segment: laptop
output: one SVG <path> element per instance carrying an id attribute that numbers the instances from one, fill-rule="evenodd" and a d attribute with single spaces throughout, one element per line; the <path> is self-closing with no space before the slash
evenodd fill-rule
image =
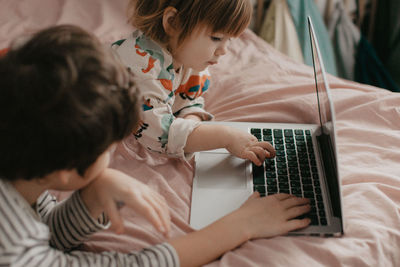
<path id="1" fill-rule="evenodd" d="M 343 236 L 343 220 L 341 202 L 340 180 L 339 176 L 335 126 L 335 115 L 329 87 L 317 40 L 310 16 L 308 22 L 313 60 L 317 102 L 319 115 L 319 121 L 315 124 L 228 122 L 207 122 L 213 124 L 222 124 L 227 125 L 250 132 L 260 140 L 268 141 L 276 148 L 276 157 L 272 159 L 266 159 L 262 166 L 256 166 L 249 161 L 232 156 L 224 149 L 220 149 L 197 152 L 195 156 L 196 165 L 192 191 L 190 225 L 195 229 L 201 229 L 241 206 L 255 190 L 263 196 L 279 193 L 288 193 L 301 197 L 305 197 L 311 199 L 311 212 L 305 215 L 311 219 L 311 223 L 307 228 L 290 232 L 289 235 L 334 236 Z"/>

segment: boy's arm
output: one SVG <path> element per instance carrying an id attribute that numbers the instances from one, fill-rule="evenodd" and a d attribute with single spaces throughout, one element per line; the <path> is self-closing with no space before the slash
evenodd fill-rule
<path id="1" fill-rule="evenodd" d="M 118 233 L 122 233 L 124 228 L 122 219 L 119 213 L 119 209 L 124 205 L 135 210 L 135 212 L 143 216 L 147 219 L 155 226 L 157 230 L 167 236 L 170 229 L 170 218 L 168 205 L 162 196 L 145 184 L 117 170 L 108 168 L 103 171 L 99 176 L 86 186 L 80 190 L 80 196 L 92 217 L 96 218 L 105 212 L 111 223 L 111 229 Z"/>
<path id="2" fill-rule="evenodd" d="M 47 224 L 51 232 L 50 241 L 51 246 L 63 251 L 71 249 L 78 246 L 92 234 L 98 231 L 106 229 L 108 226 L 108 220 L 102 213 L 96 220 L 92 217 L 81 199 L 79 192 L 75 192 L 67 199 L 58 203 L 53 195 L 46 192 L 38 199 L 37 210 L 41 217 L 43 222 Z"/>
<path id="3" fill-rule="evenodd" d="M 108 252 L 94 253 L 93 252 L 75 251 L 67 252 L 53 248 L 41 240 L 37 240 L 34 244 L 32 239 L 25 243 L 25 247 L 21 247 L 23 244 L 19 243 L 19 247 L 8 251 L 4 256 L 0 249 L 0 266 L 28 266 L 32 267 L 53 266 L 62 266 L 66 267 L 79 266 L 95 266 L 101 267 L 105 266 L 122 267 L 130 266 L 141 267 L 148 267 L 152 266 L 165 267 L 179 266 L 179 259 L 174 248 L 170 244 L 165 243 L 149 247 L 139 251 L 133 251 L 129 253 Z"/>
<path id="4" fill-rule="evenodd" d="M 43 214 L 49 220 L 53 218 L 52 224 L 54 224 L 51 231 L 37 218 L 29 205 L 21 198 L 13 187 L 5 184 L 0 180 L 0 202 L 4 204 L 0 209 L 0 248 L 0 266 L 30 266 L 34 267 L 49 266 L 150 266 L 179 266 L 179 259 L 174 248 L 167 243 L 160 244 L 156 246 L 152 246 L 140 251 L 134 251 L 127 254 L 112 252 L 93 253 L 80 251 L 66 251 L 50 245 L 49 240 L 54 234 L 58 235 L 62 233 L 66 236 L 60 239 L 67 239 L 68 243 L 73 236 L 75 231 L 79 231 L 83 229 L 90 229 L 90 226 L 75 225 L 75 229 L 69 228 L 65 229 L 65 223 L 57 218 L 51 216 L 58 206 L 54 198 L 47 192 L 37 201 L 37 208 L 39 215 Z M 58 213 L 59 216 L 68 216 L 68 214 Z M 67 201 L 60 204 L 67 206 L 69 202 Z M 79 196 L 79 194 L 72 197 L 74 198 Z"/>
<path id="5" fill-rule="evenodd" d="M 106 169 L 95 179 L 85 187 L 80 190 L 73 193 L 71 197 L 57 204 L 55 197 L 46 192 L 37 201 L 38 204 L 37 209 L 42 218 L 42 221 L 48 225 L 52 234 L 50 241 L 51 245 L 61 250 L 69 250 L 79 245 L 95 232 L 108 228 L 110 219 L 114 231 L 119 232 L 123 232 L 123 221 L 119 214 L 119 208 L 122 203 L 131 208 L 146 218 L 161 232 L 166 235 L 168 234 L 170 227 L 169 209 L 163 197 L 146 185 L 127 175 L 119 171 L 111 169 Z"/>
<path id="6" fill-rule="evenodd" d="M 298 198 L 285 194 L 279 194 L 260 198 L 258 193 L 254 193 L 242 207 L 203 229 L 169 241 L 171 245 L 175 248 L 180 258 L 181 266 L 200 266 L 216 259 L 226 252 L 234 248 L 251 239 L 270 237 L 281 235 L 293 230 L 306 227 L 310 221 L 309 219 L 293 219 L 311 210 L 307 199 Z"/>

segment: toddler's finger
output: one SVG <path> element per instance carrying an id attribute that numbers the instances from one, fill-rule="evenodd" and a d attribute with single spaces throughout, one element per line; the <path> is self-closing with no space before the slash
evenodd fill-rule
<path id="1" fill-rule="evenodd" d="M 267 152 L 269 157 L 269 152 L 268 152 L 264 149 L 262 147 L 256 146 L 254 146 L 249 149 L 254 152 L 259 160 L 262 162 L 264 161 L 267 155 Z"/>
<path id="2" fill-rule="evenodd" d="M 274 147 L 268 142 L 264 141 L 260 141 L 262 142 L 258 142 L 259 147 L 260 146 L 269 152 L 270 156 L 271 157 L 275 157 L 276 153 L 276 151 Z"/>
<path id="3" fill-rule="evenodd" d="M 248 159 L 258 166 L 261 166 L 262 162 L 256 155 L 253 151 L 245 151 L 243 157 L 244 155 L 244 158 Z"/>

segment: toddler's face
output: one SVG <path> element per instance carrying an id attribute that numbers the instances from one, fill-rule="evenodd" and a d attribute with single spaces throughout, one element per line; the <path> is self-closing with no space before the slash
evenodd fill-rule
<path id="1" fill-rule="evenodd" d="M 189 68 L 193 68 L 194 70 L 201 71 L 211 65 L 217 64 L 221 56 L 226 54 L 227 45 L 231 37 L 229 35 L 222 33 L 213 33 L 206 27 L 197 27 L 187 38 L 182 44 L 177 47 L 172 47 L 174 62 L 174 68 L 176 69 L 182 66 Z M 172 44 L 176 42 L 176 40 L 172 40 Z"/>

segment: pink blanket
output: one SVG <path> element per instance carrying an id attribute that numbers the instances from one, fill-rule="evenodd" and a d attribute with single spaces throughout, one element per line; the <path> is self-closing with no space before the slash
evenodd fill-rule
<path id="1" fill-rule="evenodd" d="M 208 266 L 400 266 L 400 133 L 399 129 L 400 105 L 400 95 L 381 89 L 351 82 L 328 76 L 336 110 L 339 157 L 339 169 L 341 177 L 345 235 L 341 238 L 295 237 L 282 236 L 270 239 L 252 240 L 224 255 Z M 216 120 L 239 121 L 312 123 L 317 121 L 313 72 L 310 67 L 296 63 L 275 50 L 250 31 L 246 31 L 240 38 L 233 41 L 227 54 L 219 64 L 212 67 L 212 86 L 206 96 L 206 109 L 215 115 Z M 0 12 L 0 49 L 9 45 L 9 40 L 21 34 L 34 31 L 53 24 L 74 23 L 92 31 L 106 43 L 119 39 L 132 29 L 126 23 L 125 10 L 126 1 L 30 0 L 18 1 L 6 0 Z M 112 165 L 146 183 L 165 197 L 168 202 L 172 217 L 172 236 L 179 236 L 191 231 L 189 224 L 191 190 L 193 175 L 193 166 L 176 159 L 162 158 L 149 153 L 136 143 L 135 138 L 129 138 L 117 148 Z M 149 223 L 128 209 L 121 209 L 125 219 L 125 233 L 120 235 L 107 232 L 96 234 L 83 248 L 94 251 L 115 250 L 127 252 L 161 242 L 166 240 Z"/>

